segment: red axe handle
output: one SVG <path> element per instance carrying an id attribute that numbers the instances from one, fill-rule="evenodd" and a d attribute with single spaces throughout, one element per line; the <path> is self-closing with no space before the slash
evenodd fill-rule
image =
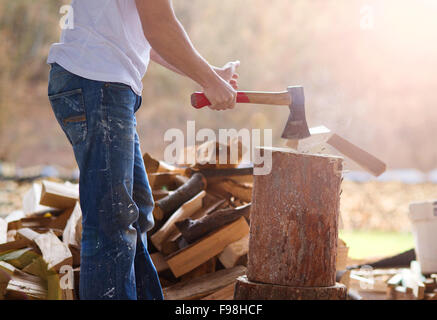
<path id="1" fill-rule="evenodd" d="M 289 106 L 292 102 L 290 93 L 288 91 L 282 92 L 268 92 L 238 91 L 237 94 L 237 103 L 267 104 L 274 105 L 285 105 Z M 194 108 L 199 109 L 211 105 L 210 101 L 206 97 L 204 94 L 205 93 L 197 92 L 192 94 L 191 99 L 191 103 Z"/>

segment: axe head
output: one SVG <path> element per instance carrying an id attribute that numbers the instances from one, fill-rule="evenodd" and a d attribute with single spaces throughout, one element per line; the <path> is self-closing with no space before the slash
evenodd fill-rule
<path id="1" fill-rule="evenodd" d="M 298 140 L 307 138 L 311 136 L 307 123 L 306 119 L 305 110 L 305 103 L 304 88 L 301 86 L 295 86 L 291 87 L 288 87 L 288 91 L 291 97 L 290 114 L 284 130 L 282 134 L 282 139 L 289 139 Z"/>

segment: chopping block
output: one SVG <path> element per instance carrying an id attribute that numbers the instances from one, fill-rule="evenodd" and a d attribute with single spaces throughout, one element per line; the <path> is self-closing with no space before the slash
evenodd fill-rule
<path id="1" fill-rule="evenodd" d="M 303 154 L 298 153 L 291 149 L 270 148 L 262 147 L 256 154 L 266 157 L 266 151 L 271 154 L 271 169 L 269 174 L 254 176 L 253 196 L 251 217 L 247 278 L 239 278 L 236 285 L 235 299 L 278 299 L 282 300 L 329 299 L 346 299 L 346 286 L 336 283 L 336 258 L 338 231 L 338 222 L 341 187 L 343 158 L 334 156 Z M 259 163 L 259 159 L 255 159 L 255 163 Z"/>

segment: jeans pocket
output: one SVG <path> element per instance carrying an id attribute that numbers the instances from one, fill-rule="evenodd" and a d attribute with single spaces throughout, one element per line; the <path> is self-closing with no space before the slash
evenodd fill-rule
<path id="1" fill-rule="evenodd" d="M 82 89 L 73 90 L 52 95 L 49 96 L 49 98 L 52 108 L 57 119 L 68 139 L 73 146 L 82 142 L 85 141 L 87 134 L 87 122 L 84 102 L 83 97 Z"/>

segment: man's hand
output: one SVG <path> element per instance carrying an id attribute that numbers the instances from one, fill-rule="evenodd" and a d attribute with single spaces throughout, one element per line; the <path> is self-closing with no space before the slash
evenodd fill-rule
<path id="1" fill-rule="evenodd" d="M 238 89 L 238 84 L 237 80 L 239 76 L 236 72 L 236 71 L 240 64 L 240 61 L 235 61 L 233 62 L 229 62 L 226 64 L 221 68 L 213 67 L 214 71 L 223 79 L 227 82 L 229 82 L 232 87 L 236 90 Z"/>
<path id="2" fill-rule="evenodd" d="M 223 79 L 219 77 L 217 83 L 213 83 L 210 87 L 209 85 L 203 87 L 204 94 L 212 104 L 208 107 L 213 110 L 220 110 L 233 109 L 235 106 L 237 93 L 228 82 Z"/>

